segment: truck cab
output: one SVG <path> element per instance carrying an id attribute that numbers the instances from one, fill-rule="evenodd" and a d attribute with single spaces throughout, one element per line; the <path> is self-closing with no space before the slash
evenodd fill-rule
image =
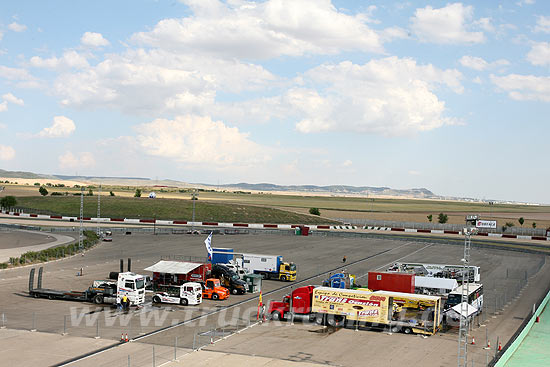
<path id="1" fill-rule="evenodd" d="M 218 300 L 223 300 L 229 298 L 229 290 L 226 288 L 221 286 L 220 279 L 210 278 L 206 280 L 202 293 L 203 298 L 207 299 Z"/>
<path id="2" fill-rule="evenodd" d="M 232 270 L 228 267 L 222 264 L 214 264 L 212 267 L 211 276 L 214 278 L 220 279 L 221 285 L 230 290 L 232 294 L 245 294 L 248 289 L 247 283 L 240 279 L 238 275 Z"/>
<path id="3" fill-rule="evenodd" d="M 145 276 L 137 274 L 130 272 L 125 272 L 123 273 L 119 273 L 117 281 L 117 297 L 122 298 L 125 294 L 129 300 L 131 305 L 137 305 L 145 303 Z"/>
<path id="4" fill-rule="evenodd" d="M 153 303 L 168 303 L 184 305 L 196 305 L 202 303 L 202 287 L 200 283 L 193 282 L 189 282 L 179 286 L 173 286 L 169 287 L 164 291 L 155 293 L 152 299 Z"/>
<path id="5" fill-rule="evenodd" d="M 295 281 L 296 279 L 296 266 L 294 263 L 282 262 L 280 263 L 279 272 L 279 279 L 285 281 Z"/>
<path id="6" fill-rule="evenodd" d="M 268 312 L 273 320 L 280 320 L 284 319 L 287 313 L 290 312 L 290 298 L 292 295 L 292 309 L 295 315 L 310 315 L 311 311 L 312 297 L 314 286 L 304 286 L 296 289 L 292 291 L 291 295 L 284 296 L 282 301 L 271 301 L 269 305 Z"/>

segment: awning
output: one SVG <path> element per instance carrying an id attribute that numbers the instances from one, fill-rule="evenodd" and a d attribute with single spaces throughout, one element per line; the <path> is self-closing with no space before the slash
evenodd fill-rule
<path id="1" fill-rule="evenodd" d="M 169 261 L 162 260 L 149 267 L 143 270 L 154 272 L 174 274 L 186 274 L 197 268 L 203 264 L 189 262 Z"/>
<path id="2" fill-rule="evenodd" d="M 424 288 L 447 289 L 451 291 L 457 288 L 458 284 L 455 279 L 441 278 L 433 277 L 415 276 L 415 287 Z"/>
<path id="3" fill-rule="evenodd" d="M 466 313 L 467 314 L 462 316 L 469 317 L 477 312 L 477 309 L 469 304 L 466 304 L 467 308 Z M 462 304 L 458 304 L 454 306 L 453 305 L 452 310 L 458 315 L 462 314 L 461 313 L 461 310 Z"/>

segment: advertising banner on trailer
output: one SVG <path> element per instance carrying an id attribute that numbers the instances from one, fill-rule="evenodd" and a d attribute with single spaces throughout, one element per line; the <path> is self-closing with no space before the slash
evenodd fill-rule
<path id="1" fill-rule="evenodd" d="M 337 290 L 333 288 L 324 287 L 320 287 L 313 290 L 312 305 L 312 312 L 339 315 L 345 315 L 347 319 L 354 320 L 358 319 L 365 322 L 387 324 L 391 318 L 388 313 L 389 297 L 382 295 L 355 290 Z"/>

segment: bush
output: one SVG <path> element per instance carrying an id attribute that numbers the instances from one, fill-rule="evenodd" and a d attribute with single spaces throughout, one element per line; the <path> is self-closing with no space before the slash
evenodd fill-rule
<path id="1" fill-rule="evenodd" d="M 34 186 L 40 186 L 42 185 L 38 182 L 34 183 Z"/>
<path id="2" fill-rule="evenodd" d="M 48 194 L 48 190 L 43 186 L 42 185 L 39 189 L 39 193 L 43 196 L 49 195 Z"/>
<path id="3" fill-rule="evenodd" d="M 6 208 L 10 208 L 14 207 L 17 203 L 17 201 L 15 197 L 13 196 L 7 196 L 0 199 L 0 206 Z"/>
<path id="4" fill-rule="evenodd" d="M 109 192 L 110 196 L 114 197 L 115 195 L 113 191 L 111 191 Z"/>
<path id="5" fill-rule="evenodd" d="M 0 269 L 4 269 L 8 268 L 8 266 L 9 264 L 5 262 L 4 263 L 0 263 Z"/>
<path id="6" fill-rule="evenodd" d="M 135 192 L 134 197 L 138 197 L 137 198 L 141 197 L 142 190 L 138 188 L 136 188 Z"/>
<path id="7" fill-rule="evenodd" d="M 438 221 L 440 224 L 444 224 L 447 223 L 448 220 L 448 216 L 447 215 L 443 213 L 439 213 L 438 217 Z"/>
<path id="8" fill-rule="evenodd" d="M 49 195 L 54 196 L 63 196 L 64 194 L 60 192 L 53 192 Z"/>
<path id="9" fill-rule="evenodd" d="M 321 214 L 319 209 L 317 208 L 310 208 L 309 211 L 310 214 L 320 216 Z"/>

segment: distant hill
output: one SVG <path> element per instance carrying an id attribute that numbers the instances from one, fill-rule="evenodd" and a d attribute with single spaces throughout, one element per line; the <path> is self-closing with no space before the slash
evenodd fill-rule
<path id="1" fill-rule="evenodd" d="M 145 186 L 195 187 L 200 186 L 206 188 L 222 188 L 228 190 L 246 190 L 266 192 L 296 192 L 339 195 L 382 196 L 417 198 L 440 198 L 429 190 L 424 188 L 400 189 L 393 189 L 389 187 L 381 187 L 337 185 L 322 186 L 310 185 L 279 185 L 267 183 L 249 184 L 251 183 L 241 183 L 220 185 L 206 184 L 191 184 L 180 181 L 167 179 L 159 180 L 153 180 L 149 178 L 133 177 L 78 176 L 74 175 L 42 174 L 38 174 L 29 172 L 13 171 L 8 171 L 0 169 L 0 177 L 10 178 L 43 179 L 53 179 L 117 185 Z"/>
<path id="2" fill-rule="evenodd" d="M 220 187 L 245 190 L 264 191 L 280 191 L 316 193 L 328 193 L 342 195 L 370 195 L 401 196 L 420 198 L 436 198 L 437 196 L 429 190 L 424 188 L 400 189 L 394 189 L 387 187 L 354 186 L 342 185 L 319 186 L 313 185 L 278 185 L 267 183 L 252 184 L 246 183 L 236 183 L 238 184 L 216 185 L 216 187 Z M 215 186 L 209 185 L 203 184 L 206 186 Z"/>

